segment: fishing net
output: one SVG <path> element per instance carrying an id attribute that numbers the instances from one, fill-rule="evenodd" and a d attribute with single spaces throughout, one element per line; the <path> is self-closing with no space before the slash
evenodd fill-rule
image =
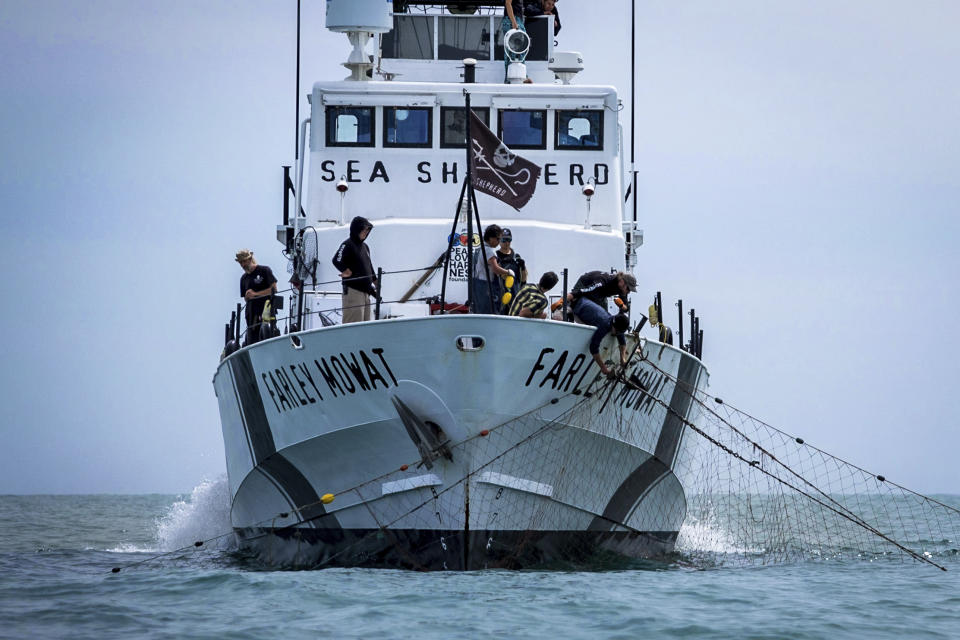
<path id="1" fill-rule="evenodd" d="M 645 359 L 613 380 L 598 379 L 588 388 L 559 394 L 548 403 L 454 443 L 435 423 L 420 424 L 421 459 L 383 472 L 356 486 L 339 488 L 331 513 L 309 517 L 319 526 L 334 513 L 351 538 L 338 537 L 321 560 L 301 560 L 320 566 L 394 566 L 416 569 L 555 567 L 600 568 L 632 566 L 625 558 L 699 568 L 760 565 L 802 561 L 912 560 L 943 569 L 959 551 L 960 511 L 946 498 L 941 500 L 920 495 L 805 443 L 673 378 Z M 351 529 L 351 514 L 359 511 L 376 521 L 376 529 Z M 660 379 L 667 393 L 657 393 L 650 382 L 656 374 Z M 671 429 L 678 435 L 671 446 L 664 444 L 664 434 Z M 457 467 L 465 469 L 457 478 L 449 475 Z"/>
<path id="2" fill-rule="evenodd" d="M 819 449 L 714 398 L 704 395 L 695 398 L 701 412 L 696 424 L 686 425 L 698 440 L 697 446 L 685 449 L 676 470 L 687 488 L 688 510 L 678 546 L 685 560 L 700 566 L 768 564 L 805 560 L 898 559 L 916 560 L 943 569 L 960 554 L 960 511 L 956 499 L 926 497 Z"/>
<path id="3" fill-rule="evenodd" d="M 299 260 L 294 260 L 292 256 L 288 257 L 287 272 L 297 280 L 309 284 L 316 283 L 317 270 L 319 265 L 319 244 L 317 232 L 313 227 L 307 227 L 296 241 L 299 252 Z"/>

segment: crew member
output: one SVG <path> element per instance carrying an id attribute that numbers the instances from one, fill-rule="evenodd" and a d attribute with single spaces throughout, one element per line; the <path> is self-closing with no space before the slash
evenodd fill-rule
<path id="1" fill-rule="evenodd" d="M 625 304 L 629 293 L 637 290 L 636 278 L 631 274 L 623 272 L 609 273 L 598 271 L 592 271 L 584 274 L 578 279 L 567 299 L 576 306 L 576 302 L 581 299 L 585 299 L 605 309 L 607 305 L 607 297 L 613 295 L 620 296 Z M 576 308 L 573 313 L 577 313 Z"/>
<path id="2" fill-rule="evenodd" d="M 512 231 L 508 228 L 503 228 L 500 240 L 500 245 L 496 252 L 498 263 L 501 267 L 512 271 L 517 274 L 512 287 L 508 288 L 505 285 L 501 287 L 502 291 L 509 291 L 512 298 L 517 295 L 522 284 L 525 284 L 527 279 L 527 272 L 525 262 L 521 256 L 512 248 Z M 499 311 L 503 314 L 508 314 L 509 303 Z"/>
<path id="3" fill-rule="evenodd" d="M 246 300 L 245 317 L 247 327 L 245 345 L 250 345 L 255 343 L 259 340 L 260 326 L 265 305 L 268 297 L 275 293 L 277 280 L 268 266 L 257 264 L 253 252 L 247 249 L 241 249 L 236 254 L 235 258 L 244 271 L 240 281 L 240 288 L 241 296 Z"/>
<path id="4" fill-rule="evenodd" d="M 491 304 L 491 299 L 495 297 L 497 306 L 499 310 L 499 288 L 494 280 L 498 276 L 504 277 L 515 276 L 515 272 L 503 268 L 498 264 L 495 248 L 499 243 L 502 231 L 498 225 L 493 224 L 484 229 L 483 242 L 486 247 L 486 253 L 483 246 L 478 246 L 473 255 L 473 284 L 472 313 L 493 314 L 495 309 Z"/>
<path id="5" fill-rule="evenodd" d="M 545 293 L 554 287 L 558 281 L 558 277 L 556 273 L 549 271 L 544 273 L 537 284 L 528 283 L 523 285 L 512 300 L 509 309 L 508 315 L 529 318 L 536 318 L 545 319 L 548 303 Z"/>
<path id="6" fill-rule="evenodd" d="M 533 17 L 547 15 L 552 15 L 554 18 L 554 33 L 555 37 L 559 33 L 561 26 L 559 15 L 556 5 L 557 0 L 526 0 L 524 7 L 524 13 L 525 17 Z"/>
<path id="7" fill-rule="evenodd" d="M 625 365 L 627 360 L 626 345 L 624 334 L 629 326 L 629 318 L 622 312 L 614 316 L 608 313 L 606 297 L 620 294 L 625 304 L 629 292 L 636 291 L 636 280 L 633 275 L 623 272 L 612 274 L 596 271 L 583 274 L 577 281 L 568 297 L 575 315 L 582 323 L 593 325 L 596 329 L 590 341 L 589 350 L 604 375 L 610 376 L 612 373 L 603 361 L 599 354 L 600 343 L 607 334 L 613 332 L 620 346 L 621 364 Z"/>
<path id="8" fill-rule="evenodd" d="M 362 321 L 369 321 L 371 317 L 371 308 L 370 297 L 378 297 L 369 247 L 365 242 L 373 226 L 368 220 L 357 215 L 351 222 L 349 238 L 342 243 L 332 259 L 333 265 L 339 270 L 343 288 L 343 303 L 342 320 L 344 324 Z"/>

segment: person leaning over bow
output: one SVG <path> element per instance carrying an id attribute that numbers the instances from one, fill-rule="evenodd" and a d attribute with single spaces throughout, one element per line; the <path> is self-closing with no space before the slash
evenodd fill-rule
<path id="1" fill-rule="evenodd" d="M 371 317 L 371 309 L 370 296 L 377 297 L 378 293 L 375 285 L 373 268 L 369 248 L 365 241 L 374 226 L 366 219 L 358 215 L 351 221 L 349 238 L 342 243 L 332 259 L 333 265 L 338 269 L 343 280 L 343 310 L 342 315 L 344 324 L 362 321 L 369 321 Z"/>
<path id="2" fill-rule="evenodd" d="M 593 271 L 584 274 L 578 279 L 572 291 L 568 296 L 568 301 L 572 303 L 572 309 L 577 319 L 596 328 L 590 342 L 590 352 L 603 374 L 609 376 L 611 372 L 603 361 L 599 354 L 599 346 L 603 338 L 612 331 L 620 345 L 621 364 L 626 364 L 627 355 L 624 333 L 629 327 L 629 318 L 623 313 L 612 316 L 606 309 L 606 298 L 611 295 L 620 295 L 626 304 L 628 293 L 636 291 L 636 279 L 630 274 L 622 272 L 611 274 L 598 271 Z"/>
<path id="3" fill-rule="evenodd" d="M 276 286 L 277 280 L 268 266 L 257 264 L 253 252 L 247 249 L 241 249 L 236 254 L 235 259 L 240 265 L 244 272 L 240 281 L 240 288 L 241 296 L 246 300 L 245 315 L 247 327 L 245 345 L 251 345 L 258 341 L 262 316 L 268 296 L 276 292 Z"/>
<path id="4" fill-rule="evenodd" d="M 494 314 L 494 309 L 491 305 L 491 290 L 494 297 L 498 297 L 499 288 L 494 281 L 497 276 L 505 277 L 509 275 L 515 277 L 515 272 L 503 268 L 498 264 L 495 248 L 499 243 L 502 231 L 498 225 L 493 224 L 484 229 L 483 244 L 474 251 L 473 258 L 473 286 L 472 313 L 485 314 Z M 486 257 L 484 257 L 484 245 L 486 245 Z M 499 301 L 497 301 L 497 308 L 499 308 Z"/>
<path id="5" fill-rule="evenodd" d="M 580 300 L 584 300 L 605 308 L 607 303 L 607 298 L 612 295 L 621 297 L 622 301 L 626 303 L 629 293 L 637 290 L 636 278 L 631 274 L 623 272 L 607 273 L 600 271 L 593 271 L 582 274 L 578 279 L 567 299 L 575 305 Z M 575 307 L 573 312 L 578 315 Z"/>
<path id="6" fill-rule="evenodd" d="M 554 287 L 558 281 L 558 277 L 556 273 L 549 271 L 542 275 L 538 284 L 527 283 L 522 286 L 513 299 L 509 307 L 508 315 L 529 318 L 545 319 L 547 309 L 549 305 L 545 293 Z"/>

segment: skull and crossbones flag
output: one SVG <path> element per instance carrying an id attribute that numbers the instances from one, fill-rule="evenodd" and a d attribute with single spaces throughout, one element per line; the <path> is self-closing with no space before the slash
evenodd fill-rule
<path id="1" fill-rule="evenodd" d="M 532 197 L 541 174 L 541 167 L 513 153 L 493 132 L 489 130 L 480 118 L 471 110 L 470 114 L 471 138 L 471 147 L 470 158 L 474 189 L 497 198 L 518 210 L 525 206 Z"/>

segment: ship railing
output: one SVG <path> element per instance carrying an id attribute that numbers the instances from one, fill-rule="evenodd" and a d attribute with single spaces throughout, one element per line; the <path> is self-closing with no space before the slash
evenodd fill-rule
<path id="1" fill-rule="evenodd" d="M 389 271 L 378 268 L 375 279 L 377 292 L 383 291 L 385 277 L 416 273 L 424 274 L 400 298 L 386 299 L 379 295 L 374 297 L 373 302 L 359 305 L 332 305 L 319 309 L 304 308 L 303 297 L 311 295 L 328 296 L 334 298 L 342 296 L 342 287 L 352 282 L 367 280 L 369 276 L 356 276 L 325 281 L 314 281 L 274 292 L 254 299 L 270 298 L 270 309 L 254 322 L 248 322 L 246 331 L 242 332 L 241 319 L 245 318 L 249 300 L 237 304 L 228 322 L 224 325 L 224 357 L 243 346 L 248 346 L 262 340 L 281 335 L 280 327 L 285 325 L 285 334 L 297 334 L 306 322 L 326 327 L 340 324 L 344 311 L 362 308 L 372 304 L 372 315 L 374 320 L 388 319 L 397 316 L 383 316 L 384 307 L 400 304 L 419 303 L 430 306 L 423 315 L 461 314 L 470 312 L 465 302 L 442 300 L 438 294 L 415 295 L 436 271 L 440 269 L 439 263 L 427 267 Z M 564 268 L 564 298 L 566 293 L 566 271 Z M 285 306 L 287 310 L 285 315 L 278 313 Z"/>
<path id="2" fill-rule="evenodd" d="M 438 269 L 438 264 L 427 267 L 392 271 L 377 270 L 376 290 L 381 293 L 385 276 L 391 276 L 422 272 L 422 277 L 399 298 L 385 300 L 378 294 L 373 301 L 358 305 L 328 306 L 322 309 L 305 309 L 302 302 L 305 295 L 321 295 L 333 298 L 342 296 L 342 287 L 351 282 L 369 279 L 366 275 L 312 283 L 309 288 L 301 284 L 258 298 L 269 298 L 270 309 L 254 322 L 248 322 L 246 332 L 241 336 L 241 318 L 245 318 L 247 303 L 238 303 L 224 327 L 225 342 L 222 357 L 226 357 L 243 346 L 281 335 L 280 326 L 285 326 L 285 334 L 297 334 L 307 321 L 326 327 L 340 324 L 344 311 L 362 308 L 372 304 L 373 320 L 389 319 L 397 316 L 382 314 L 384 306 L 411 303 L 430 305 L 424 316 L 471 313 L 465 302 L 441 300 L 441 295 L 414 295 Z M 700 327 L 700 319 L 692 307 L 688 312 L 690 341 L 684 344 L 684 321 L 683 300 L 677 300 L 679 348 L 698 357 L 702 357 L 703 331 Z M 569 269 L 560 269 L 560 295 L 547 295 L 549 303 L 548 318 L 555 321 L 574 322 L 573 314 L 567 303 L 569 288 Z M 650 326 L 658 329 L 659 342 L 674 345 L 673 331 L 666 324 L 663 313 L 661 292 L 657 291 L 649 311 Z M 633 329 L 639 333 L 649 318 L 641 312 L 639 321 Z M 287 315 L 278 314 L 286 305 Z"/>

